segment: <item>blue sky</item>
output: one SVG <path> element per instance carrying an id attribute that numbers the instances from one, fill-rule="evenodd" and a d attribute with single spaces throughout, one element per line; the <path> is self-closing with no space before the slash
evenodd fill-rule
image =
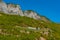
<path id="1" fill-rule="evenodd" d="M 22 10 L 33 10 L 37 12 L 38 14 L 46 16 L 46 17 L 55 22 L 60 23 L 60 0 L 3 0 L 7 3 L 11 3 L 18 4 L 20 5 Z"/>

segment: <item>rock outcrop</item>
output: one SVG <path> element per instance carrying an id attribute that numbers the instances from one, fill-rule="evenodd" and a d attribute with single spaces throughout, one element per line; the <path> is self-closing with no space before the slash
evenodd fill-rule
<path id="1" fill-rule="evenodd" d="M 8 9 L 6 3 L 2 2 L 0 2 L 0 12 L 8 13 Z"/>
<path id="2" fill-rule="evenodd" d="M 24 11 L 24 15 L 28 17 L 36 19 L 40 19 L 40 17 L 41 16 L 37 15 L 37 13 L 31 10 L 26 10 L 28 11 Z"/>
<path id="3" fill-rule="evenodd" d="M 7 14 L 17 15 L 29 17 L 34 19 L 46 21 L 46 22 L 50 20 L 47 20 L 46 18 L 39 15 L 35 12 L 31 10 L 27 10 L 23 12 L 24 11 L 22 11 L 20 6 L 16 4 L 7 4 L 4 2 L 0 2 L 0 12 L 3 12 Z"/>
<path id="4" fill-rule="evenodd" d="M 3 12 L 8 14 L 17 15 L 24 16 L 22 11 L 19 5 L 9 4 L 3 3 L 5 2 L 0 2 L 0 12 Z"/>
<path id="5" fill-rule="evenodd" d="M 40 15 L 39 17 L 36 12 L 30 10 L 24 11 L 24 14 L 23 11 L 20 9 L 22 8 L 18 5 L 12 4 L 7 4 L 3 2 L 0 2 L 0 12 L 3 12 L 9 14 L 16 15 L 25 16 L 36 19 L 40 19 Z"/>

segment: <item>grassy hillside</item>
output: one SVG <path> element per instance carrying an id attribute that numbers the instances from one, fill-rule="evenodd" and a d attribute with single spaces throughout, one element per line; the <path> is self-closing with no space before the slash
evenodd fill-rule
<path id="1" fill-rule="evenodd" d="M 40 40 L 41 38 L 39 37 L 42 37 L 46 39 L 47 40 L 60 40 L 60 30 L 59 32 L 60 28 L 60 24 L 52 23 L 54 22 L 48 23 L 41 20 L 36 20 L 32 18 L 30 18 L 23 16 L 24 17 L 17 15 L 12 15 L 8 14 L 0 13 L 0 40 Z M 48 30 L 48 34 L 44 34 L 47 28 L 48 28 L 47 32 Z M 37 29 L 30 29 L 27 27 L 32 27 Z M 39 28 L 41 29 L 38 29 Z M 44 31 L 44 29 L 45 29 L 45 30 Z"/>

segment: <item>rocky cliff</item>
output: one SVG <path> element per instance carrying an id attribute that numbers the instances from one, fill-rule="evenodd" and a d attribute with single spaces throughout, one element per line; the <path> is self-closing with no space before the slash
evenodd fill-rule
<path id="1" fill-rule="evenodd" d="M 21 7 L 19 5 L 15 4 L 7 4 L 4 2 L 0 2 L 0 12 L 5 12 L 3 13 L 15 15 L 25 16 L 39 20 L 42 20 L 46 22 L 48 21 L 49 23 L 49 20 L 43 16 L 38 15 L 37 13 L 31 10 L 25 10 L 24 13 L 22 9 L 21 11 Z"/>
<path id="2" fill-rule="evenodd" d="M 23 16 L 23 13 L 19 5 L 11 4 L 7 4 L 3 2 L 0 2 L 0 12 L 3 12 L 9 14 L 10 14 L 14 15 L 12 14 L 17 15 Z"/>

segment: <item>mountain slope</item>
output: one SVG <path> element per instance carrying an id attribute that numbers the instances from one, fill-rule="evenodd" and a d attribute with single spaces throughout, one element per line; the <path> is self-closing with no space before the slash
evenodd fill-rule
<path id="1" fill-rule="evenodd" d="M 0 39 L 3 40 L 42 40 L 42 38 L 45 40 L 60 40 L 60 30 L 59 32 L 60 28 L 60 24 L 58 24 L 51 22 L 52 23 L 47 23 L 41 20 L 35 20 L 35 19 L 24 16 L 17 15 L 13 15 L 2 13 L 0 11 Z"/>
<path id="2" fill-rule="evenodd" d="M 60 30 L 59 32 L 60 28 L 60 24 L 55 23 L 50 20 L 44 16 L 39 15 L 35 12 L 31 10 L 25 10 L 24 12 L 22 11 L 20 6 L 19 5 L 11 4 L 7 4 L 1 1 L 0 4 L 0 40 L 60 40 Z"/>

